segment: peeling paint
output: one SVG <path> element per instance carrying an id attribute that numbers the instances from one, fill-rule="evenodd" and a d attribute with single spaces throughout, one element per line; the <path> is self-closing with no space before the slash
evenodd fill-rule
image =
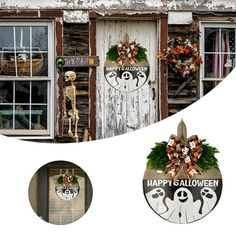
<path id="1" fill-rule="evenodd" d="M 28 0 L 24 0 L 20 1 L 16 0 L 1 0 L 0 5 L 1 9 L 51 9 L 78 10 L 87 10 L 91 9 L 100 10 L 113 10 L 117 9 L 128 10 L 159 10 L 163 11 L 174 10 L 185 10 L 208 11 L 234 11 L 236 8 L 236 0 L 228 0 L 224 1 L 220 0 L 49 0 L 51 1 L 45 0 L 36 1 Z"/>
<path id="2" fill-rule="evenodd" d="M 89 16 L 88 11 L 76 10 L 66 10 L 65 12 L 64 10 L 63 18 L 64 22 L 71 23 L 85 23 L 89 22 Z"/>

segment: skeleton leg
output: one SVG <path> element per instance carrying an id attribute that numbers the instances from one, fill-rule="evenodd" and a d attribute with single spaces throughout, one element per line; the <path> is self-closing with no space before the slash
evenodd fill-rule
<path id="1" fill-rule="evenodd" d="M 71 129 L 71 123 L 72 117 L 69 117 L 68 121 L 69 119 L 69 126 L 68 135 L 73 138 L 73 135 Z"/>
<path id="2" fill-rule="evenodd" d="M 78 142 L 78 124 L 79 118 L 77 114 L 75 117 L 75 133 L 74 138 L 75 136 L 75 142 Z"/>

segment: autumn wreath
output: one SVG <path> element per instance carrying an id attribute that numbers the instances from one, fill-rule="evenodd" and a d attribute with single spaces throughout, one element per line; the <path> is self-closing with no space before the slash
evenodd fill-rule
<path id="1" fill-rule="evenodd" d="M 188 75 L 196 73 L 200 68 L 201 62 L 202 64 L 202 59 L 199 53 L 198 45 L 195 41 L 194 43 L 189 40 L 189 39 L 181 37 L 177 37 L 170 40 L 169 40 L 167 49 L 166 49 L 162 52 L 158 53 L 157 57 L 161 60 L 165 62 L 165 64 L 170 65 L 171 69 L 176 73 L 181 73 L 182 78 L 183 77 L 187 77 Z"/>

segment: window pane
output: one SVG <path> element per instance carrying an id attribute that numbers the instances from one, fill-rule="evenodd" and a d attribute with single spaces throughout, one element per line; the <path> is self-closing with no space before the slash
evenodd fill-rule
<path id="1" fill-rule="evenodd" d="M 38 75 L 43 76 L 48 76 L 48 55 L 47 53 L 43 53 L 41 54 L 41 58 L 42 59 L 38 60 L 38 66 L 37 70 L 39 71 Z"/>
<path id="2" fill-rule="evenodd" d="M 30 66 L 31 68 L 30 59 L 30 53 L 28 52 L 19 51 L 16 55 L 17 59 L 17 75 L 20 76 L 30 76 Z"/>
<path id="3" fill-rule="evenodd" d="M 0 129 L 12 129 L 13 127 L 13 106 L 1 105 L 0 106 Z"/>
<path id="4" fill-rule="evenodd" d="M 222 29 L 221 32 L 222 37 L 221 50 L 223 52 L 235 52 L 235 29 Z"/>
<path id="5" fill-rule="evenodd" d="M 23 105 L 16 105 L 15 108 L 15 129 L 29 129 L 29 114 L 30 114 L 29 110 L 29 106 Z"/>
<path id="6" fill-rule="evenodd" d="M 14 27 L 4 26 L 0 26 L 0 49 L 2 50 L 4 48 L 9 47 L 13 47 L 14 45 L 13 28 Z"/>
<path id="7" fill-rule="evenodd" d="M 221 81 L 203 81 L 203 95 L 205 95 L 218 85 Z"/>
<path id="8" fill-rule="evenodd" d="M 219 29 L 213 28 L 205 28 L 205 52 L 219 52 Z"/>
<path id="9" fill-rule="evenodd" d="M 204 77 L 209 78 L 219 78 L 220 76 L 220 63 L 219 59 L 220 59 L 219 55 L 215 54 L 206 54 L 204 59 L 204 63 L 205 73 Z"/>
<path id="10" fill-rule="evenodd" d="M 6 81 L 0 81 L 0 103 L 12 103 L 13 101 L 13 82 L 9 81 L 8 82 Z"/>
<path id="11" fill-rule="evenodd" d="M 48 30 L 46 26 L 40 26 L 36 27 L 32 27 L 32 45 L 33 47 L 37 47 L 42 51 L 47 51 L 48 49 Z"/>
<path id="12" fill-rule="evenodd" d="M 45 105 L 41 105 L 37 106 L 32 106 L 31 115 L 31 128 L 34 129 L 47 129 L 47 106 Z"/>
<path id="13" fill-rule="evenodd" d="M 16 48 L 19 49 L 19 48 L 24 49 L 24 47 L 25 47 L 29 48 L 30 46 L 30 27 L 26 26 L 22 27 L 24 26 L 21 26 L 17 27 L 19 26 L 15 27 L 16 41 Z"/>
<path id="14" fill-rule="evenodd" d="M 36 82 L 32 82 L 32 103 L 47 103 L 47 82 L 42 81 L 38 81 Z"/>
<path id="15" fill-rule="evenodd" d="M 47 66 L 48 62 L 48 57 L 47 53 L 43 53 L 39 51 L 33 51 L 32 54 L 32 75 L 35 76 L 47 76 L 48 74 Z M 36 50 L 35 48 L 32 49 Z"/>
<path id="16" fill-rule="evenodd" d="M 1 68 L 0 75 L 11 75 L 15 76 L 16 75 L 15 60 L 14 52 L 11 51 L 14 49 L 10 48 L 4 48 L 2 53 L 1 56 Z"/>
<path id="17" fill-rule="evenodd" d="M 30 101 L 30 82 L 26 81 L 16 81 L 15 84 L 15 102 L 18 103 L 29 103 Z"/>
<path id="18" fill-rule="evenodd" d="M 222 57 L 222 78 L 224 78 L 232 71 L 235 66 L 235 54 L 223 54 Z"/>

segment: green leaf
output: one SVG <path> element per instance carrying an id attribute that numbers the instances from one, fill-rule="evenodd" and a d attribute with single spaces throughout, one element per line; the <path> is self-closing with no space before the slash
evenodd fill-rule
<path id="1" fill-rule="evenodd" d="M 166 152 L 166 148 L 167 142 L 163 141 L 163 142 L 154 144 L 156 145 L 153 147 L 151 152 L 147 157 L 148 161 L 147 162 L 147 168 L 153 169 L 160 170 L 164 171 L 166 167 L 169 163 L 169 159 L 167 156 Z"/>
<path id="2" fill-rule="evenodd" d="M 135 59 L 139 62 L 144 60 L 147 61 L 147 54 L 146 56 L 147 49 L 139 45 L 138 46 L 138 52 L 136 56 L 135 55 Z"/>
<path id="3" fill-rule="evenodd" d="M 206 144 L 206 140 L 201 140 L 202 148 L 203 149 L 202 154 L 197 163 L 198 166 L 203 170 L 208 170 L 212 168 L 218 168 L 218 161 L 215 156 L 215 154 L 219 153 L 219 150 L 215 147 L 210 146 L 207 142 Z"/>
<path id="4" fill-rule="evenodd" d="M 119 56 L 118 54 L 118 50 L 117 52 L 118 45 L 116 44 L 117 45 L 113 45 L 111 46 L 106 54 L 106 59 L 111 61 L 115 61 L 116 62 Z"/>

